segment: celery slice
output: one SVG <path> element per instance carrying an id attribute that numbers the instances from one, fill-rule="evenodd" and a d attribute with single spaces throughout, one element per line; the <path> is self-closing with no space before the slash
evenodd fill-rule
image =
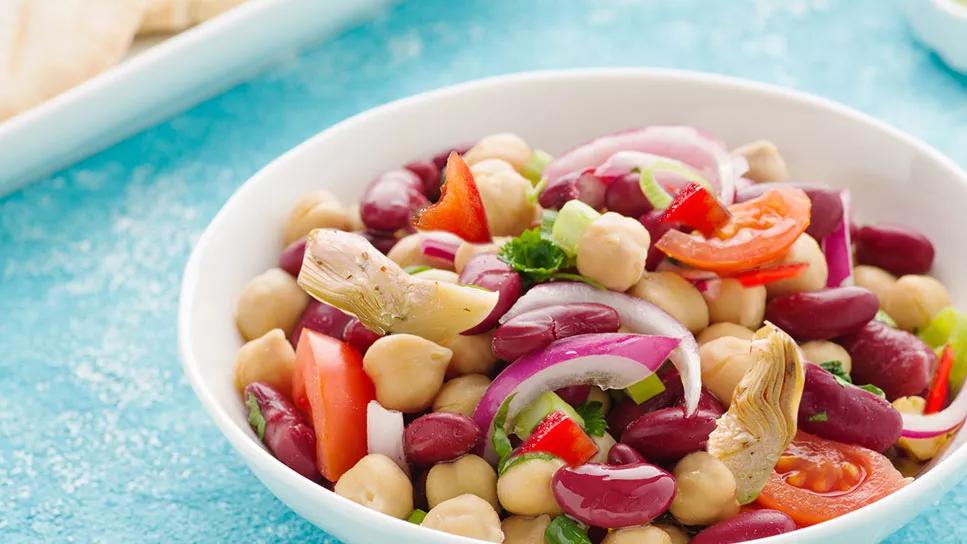
<path id="1" fill-rule="evenodd" d="M 513 433 L 523 440 L 527 440 L 534 428 L 550 414 L 557 411 L 564 413 L 567 417 L 573 420 L 583 428 L 585 423 L 583 419 L 573 407 L 552 391 L 547 391 L 540 396 L 523 409 L 517 417 Z"/>
<path id="2" fill-rule="evenodd" d="M 948 307 L 937 313 L 931 321 L 919 334 L 920 338 L 926 343 L 940 352 L 943 346 L 949 344 L 954 351 L 955 357 L 949 379 L 950 387 L 953 395 L 960 391 L 967 379 L 967 314 L 958 311 L 952 307 Z"/>
<path id="3" fill-rule="evenodd" d="M 544 151 L 537 149 L 532 154 L 524 165 L 521 172 L 532 184 L 536 184 L 541 181 L 542 174 L 544 169 L 553 159 L 551 155 Z"/>
<path id="4" fill-rule="evenodd" d="M 647 401 L 665 391 L 665 386 L 657 374 L 652 374 L 646 378 L 629 386 L 625 390 L 628 395 L 637 405 Z"/>
<path id="5" fill-rule="evenodd" d="M 551 230 L 551 237 L 553 242 L 563 249 L 568 256 L 576 256 L 577 245 L 584 232 L 591 223 L 602 215 L 587 204 L 579 200 L 569 200 L 559 211 Z"/>
<path id="6" fill-rule="evenodd" d="M 698 172 L 682 163 L 672 160 L 667 161 L 657 161 L 651 164 L 639 168 L 640 176 L 639 184 L 644 195 L 655 209 L 665 209 L 672 203 L 673 198 L 657 181 L 655 174 L 659 172 L 668 172 L 678 174 L 690 181 L 697 183 L 712 191 L 711 184 Z"/>

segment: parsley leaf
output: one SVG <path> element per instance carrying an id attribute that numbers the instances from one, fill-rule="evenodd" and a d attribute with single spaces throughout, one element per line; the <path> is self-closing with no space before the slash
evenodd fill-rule
<path id="1" fill-rule="evenodd" d="M 844 368 L 842 362 L 838 361 L 828 361 L 820 364 L 821 367 L 831 373 L 836 379 L 836 380 L 841 386 L 852 385 L 852 381 L 851 378 Z"/>
<path id="2" fill-rule="evenodd" d="M 492 443 L 495 451 L 499 458 L 498 467 L 498 471 L 502 471 L 502 468 L 509 459 L 513 449 L 508 435 L 505 429 L 506 419 L 510 403 L 514 396 L 512 395 L 503 402 L 493 420 L 493 430 Z"/>
<path id="3" fill-rule="evenodd" d="M 576 408 L 577 413 L 581 416 L 585 423 L 584 428 L 589 435 L 596 436 L 603 436 L 609 427 L 604 415 L 602 403 L 597 401 L 591 401 L 583 404 Z"/>
<path id="4" fill-rule="evenodd" d="M 257 398 L 253 393 L 249 393 L 246 398 L 245 403 L 249 409 L 248 422 L 256 432 L 259 440 L 263 440 L 265 432 L 266 422 L 260 409 Z"/>
<path id="5" fill-rule="evenodd" d="M 591 540 L 588 536 L 586 526 L 577 521 L 560 514 L 552 520 L 545 530 L 544 537 L 547 544 L 591 544 Z"/>
<path id="6" fill-rule="evenodd" d="M 514 466 L 523 462 L 534 459 L 549 460 L 554 460 L 558 458 L 550 453 L 542 452 L 530 452 L 520 455 L 516 455 L 508 458 L 499 468 L 498 476 L 503 474 Z"/>
<path id="7" fill-rule="evenodd" d="M 426 516 L 427 512 L 421 509 L 415 509 L 409 516 L 407 519 L 408 522 L 413 523 L 418 525 L 422 523 Z"/>
<path id="8" fill-rule="evenodd" d="M 865 384 L 867 385 L 857 386 L 861 389 L 883 398 L 886 398 L 885 392 L 880 388 L 872 384 Z"/>
<path id="9" fill-rule="evenodd" d="M 500 250 L 499 257 L 505 262 L 532 282 L 538 283 L 551 278 L 553 274 L 566 265 L 568 259 L 563 250 L 551 241 L 542 238 L 540 229 L 534 228 L 507 242 Z"/>
<path id="10" fill-rule="evenodd" d="M 828 415 L 826 411 L 822 411 L 814 414 L 808 417 L 808 421 L 813 422 L 828 422 Z"/>

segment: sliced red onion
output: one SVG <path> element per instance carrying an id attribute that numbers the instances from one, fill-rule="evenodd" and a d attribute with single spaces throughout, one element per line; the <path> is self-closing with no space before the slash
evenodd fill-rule
<path id="1" fill-rule="evenodd" d="M 963 387 L 950 405 L 942 411 L 926 415 L 901 413 L 903 420 L 903 428 L 901 436 L 908 438 L 929 438 L 945 434 L 954 430 L 963 423 L 967 415 L 967 387 Z"/>
<path id="2" fill-rule="evenodd" d="M 837 287 L 853 285 L 853 262 L 850 223 L 850 209 L 851 199 L 849 190 L 843 190 L 840 194 L 843 210 L 841 222 L 831 233 L 822 240 L 822 248 L 827 261 L 828 273 L 827 287 Z"/>
<path id="3" fill-rule="evenodd" d="M 667 260 L 663 260 L 656 269 L 659 271 L 674 272 L 690 283 L 701 293 L 713 298 L 717 297 L 721 286 L 721 278 L 717 273 L 710 271 L 682 267 L 674 264 Z"/>
<path id="4" fill-rule="evenodd" d="M 459 246 L 463 241 L 458 235 L 444 231 L 429 231 L 421 233 L 421 247 L 422 253 L 426 256 L 441 259 L 452 263 L 455 259 L 456 252 Z"/>
<path id="5" fill-rule="evenodd" d="M 605 389 L 623 389 L 647 377 L 656 371 L 679 343 L 677 338 L 624 333 L 598 333 L 573 336 L 556 341 L 544 349 L 521 357 L 502 371 L 490 385 L 478 405 L 473 417 L 476 424 L 487 431 L 487 436 L 481 445 L 485 458 L 492 462 L 497 459 L 492 444 L 493 420 L 504 401 L 513 395 L 508 408 L 506 425 L 510 427 L 521 410 L 543 393 L 572 385 L 589 384 Z"/>
<path id="6" fill-rule="evenodd" d="M 722 142 L 703 130 L 688 126 L 665 126 L 658 125 L 620 132 L 600 137 L 564 153 L 546 167 L 543 173 L 551 182 L 568 173 L 597 167 L 617 153 L 624 151 L 636 151 L 660 156 L 680 161 L 699 171 L 718 189 L 720 199 L 726 204 L 731 204 L 734 197 L 735 179 L 744 172 L 743 163 L 730 154 Z"/>
<path id="7" fill-rule="evenodd" d="M 398 464 L 405 473 L 409 474 L 409 466 L 406 459 L 403 440 L 404 432 L 404 423 L 403 414 L 398 411 L 385 409 L 380 403 L 374 400 L 367 404 L 367 451 L 371 454 L 381 454 L 388 457 Z"/>
<path id="8" fill-rule="evenodd" d="M 623 293 L 597 289 L 584 283 L 574 282 L 554 282 L 537 285 L 521 297 L 501 319 L 502 323 L 524 312 L 555 305 L 574 303 L 594 303 L 610 306 L 618 312 L 622 325 L 630 331 L 642 334 L 652 334 L 677 338 L 681 341 L 669 357 L 678 370 L 682 380 L 687 413 L 691 414 L 696 409 L 701 391 L 701 367 L 698 346 L 693 335 L 685 326 L 657 306 L 641 299 Z"/>

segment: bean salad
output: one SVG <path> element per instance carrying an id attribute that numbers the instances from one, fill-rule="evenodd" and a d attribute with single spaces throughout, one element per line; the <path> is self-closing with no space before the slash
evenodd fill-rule
<path id="1" fill-rule="evenodd" d="M 280 228 L 285 246 L 275 267 L 251 279 L 239 295 L 235 318 L 244 343 L 235 360 L 235 382 L 254 433 L 277 459 L 303 476 L 358 504 L 432 530 L 506 544 L 703 544 L 741 542 L 789 532 L 849 513 L 903 488 L 940 455 L 967 415 L 967 315 L 953 308 L 945 284 L 930 275 L 935 251 L 929 239 L 910 225 L 855 222 L 850 191 L 793 177 L 776 144 L 759 140 L 731 149 L 705 130 L 687 126 L 649 126 L 601 136 L 553 158 L 516 135 L 502 132 L 383 173 L 368 183 L 358 204 L 347 206 L 323 189 L 301 196 Z"/>

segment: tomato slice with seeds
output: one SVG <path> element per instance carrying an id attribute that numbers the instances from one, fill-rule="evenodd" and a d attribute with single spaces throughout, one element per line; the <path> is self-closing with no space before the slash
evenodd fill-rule
<path id="1" fill-rule="evenodd" d="M 777 463 L 775 469 L 758 498 L 759 505 L 785 512 L 801 526 L 813 525 L 845 514 L 885 497 L 906 485 L 907 481 L 882 454 L 861 447 L 828 440 L 800 431 Z"/>
<path id="2" fill-rule="evenodd" d="M 656 243 L 656 247 L 670 257 L 696 268 L 718 272 L 737 272 L 751 269 L 780 260 L 796 240 L 809 226 L 811 203 L 807 195 L 798 188 L 782 187 L 769 190 L 759 197 L 727 207 L 732 217 L 707 237 L 697 233 L 691 234 L 671 229 Z"/>

